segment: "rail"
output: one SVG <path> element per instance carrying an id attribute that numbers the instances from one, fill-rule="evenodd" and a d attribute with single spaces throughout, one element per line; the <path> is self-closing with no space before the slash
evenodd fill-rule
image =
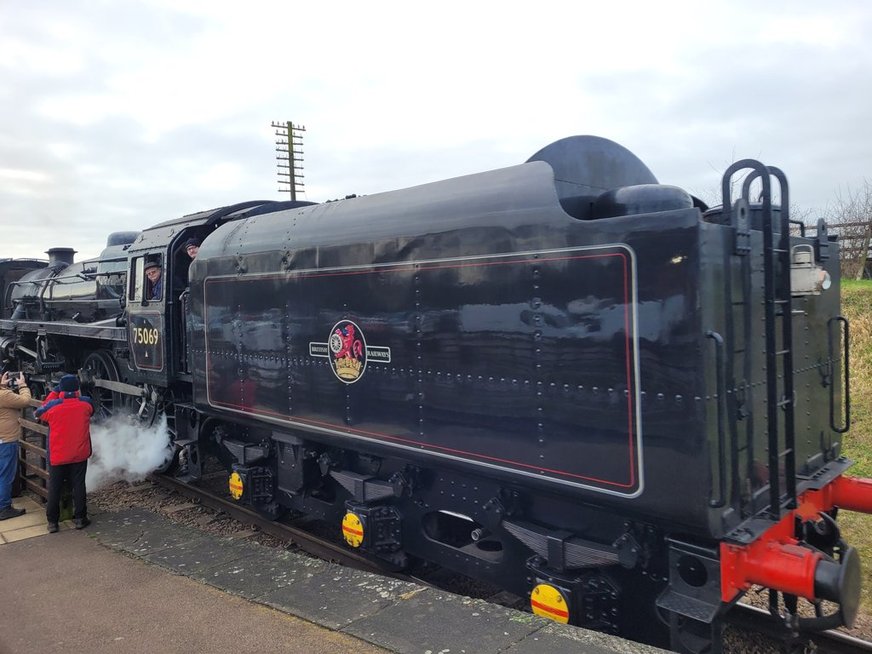
<path id="1" fill-rule="evenodd" d="M 275 537 L 292 541 L 301 549 L 319 558 L 367 571 L 409 580 L 411 579 L 400 574 L 397 568 L 379 564 L 371 560 L 353 552 L 342 546 L 323 539 L 291 524 L 269 520 L 256 512 L 217 496 L 213 493 L 163 474 L 155 474 L 150 477 L 155 483 L 198 502 L 204 506 L 224 512 L 236 520 L 245 524 L 256 526 L 261 531 Z"/>
<path id="2" fill-rule="evenodd" d="M 819 654 L 853 654 L 872 653 L 872 642 L 866 641 L 837 630 L 827 630 L 819 632 L 798 634 L 791 631 L 781 622 L 777 621 L 769 612 L 740 602 L 729 611 L 727 621 L 740 628 L 766 635 L 793 647 L 795 652 L 798 645 L 803 647 L 798 651 L 813 651 Z"/>

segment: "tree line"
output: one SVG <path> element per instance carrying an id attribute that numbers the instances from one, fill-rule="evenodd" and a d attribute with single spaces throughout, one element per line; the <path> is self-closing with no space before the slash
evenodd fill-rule
<path id="1" fill-rule="evenodd" d="M 865 180 L 860 188 L 848 188 L 844 193 L 838 192 L 834 203 L 826 212 L 825 219 L 831 232 L 839 236 L 841 255 L 841 273 L 844 278 L 859 279 L 872 277 L 872 252 L 870 248 L 872 244 L 872 182 Z"/>

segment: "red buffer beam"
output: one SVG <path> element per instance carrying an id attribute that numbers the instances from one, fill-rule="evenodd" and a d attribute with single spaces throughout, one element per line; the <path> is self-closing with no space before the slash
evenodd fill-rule
<path id="1" fill-rule="evenodd" d="M 816 520 L 819 514 L 837 508 L 872 514 L 872 480 L 841 476 L 819 490 L 806 492 L 801 496 L 797 510 L 791 512 L 751 544 L 721 543 L 721 587 L 722 601 L 731 602 L 738 594 L 758 585 L 813 601 L 822 599 L 839 603 L 845 624 L 850 626 L 856 617 L 859 606 L 861 573 L 859 557 L 854 548 L 843 548 L 838 561 L 817 549 L 799 541 L 795 536 L 796 521 Z"/>
<path id="2" fill-rule="evenodd" d="M 828 496 L 830 506 L 836 506 L 846 510 L 868 514 L 872 513 L 872 479 L 851 477 L 842 475 L 819 492 L 830 495 Z"/>

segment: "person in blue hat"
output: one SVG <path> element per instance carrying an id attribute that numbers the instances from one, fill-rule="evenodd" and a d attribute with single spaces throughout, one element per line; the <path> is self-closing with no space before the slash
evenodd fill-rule
<path id="1" fill-rule="evenodd" d="M 93 406 L 89 398 L 79 393 L 80 385 L 77 375 L 68 374 L 63 376 L 58 384 L 57 397 L 46 403 L 35 411 L 35 417 L 49 425 L 47 450 L 49 469 L 48 492 L 46 511 L 49 533 L 55 533 L 59 530 L 60 500 L 64 483 L 68 480 L 72 488 L 74 511 L 73 515 L 75 528 L 82 529 L 90 523 L 87 514 L 85 480 L 88 460 L 92 452 L 90 433 L 90 419 L 93 413 Z"/>

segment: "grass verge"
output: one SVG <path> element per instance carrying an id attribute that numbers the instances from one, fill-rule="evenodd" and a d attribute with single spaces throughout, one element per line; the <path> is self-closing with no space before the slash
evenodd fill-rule
<path id="1" fill-rule="evenodd" d="M 852 476 L 872 478 L 872 281 L 842 281 L 842 312 L 850 322 L 851 427 L 844 440 L 843 453 L 857 463 L 849 472 Z M 868 615 L 872 613 L 872 515 L 842 512 L 839 518 L 845 540 L 860 551 L 863 568 L 862 612 Z"/>

